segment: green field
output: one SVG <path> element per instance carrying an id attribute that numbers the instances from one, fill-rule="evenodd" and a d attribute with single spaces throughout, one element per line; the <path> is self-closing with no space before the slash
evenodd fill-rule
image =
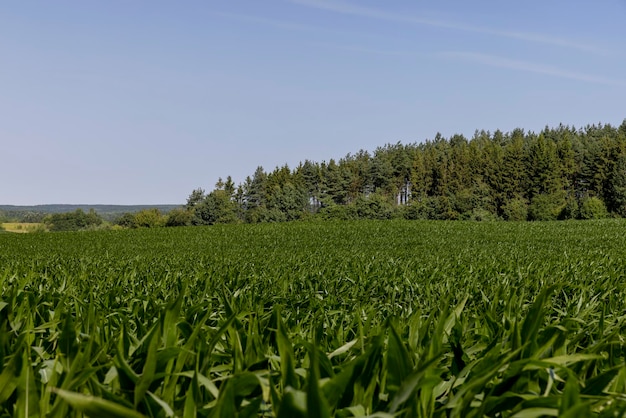
<path id="1" fill-rule="evenodd" d="M 67 233 L 0 235 L 0 416 L 120 416 L 305 417 L 352 416 L 461 417 L 624 416 L 626 412 L 626 221 L 620 220 L 576 222 L 514 223 L 374 221 L 245 225 Z"/>
<path id="2" fill-rule="evenodd" d="M 5 223 L 0 223 L 0 230 L 8 232 L 19 233 L 42 232 L 46 230 L 45 226 L 41 223 L 30 223 L 10 222 Z"/>

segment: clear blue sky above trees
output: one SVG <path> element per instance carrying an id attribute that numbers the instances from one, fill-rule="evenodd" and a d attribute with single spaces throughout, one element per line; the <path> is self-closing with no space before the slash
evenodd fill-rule
<path id="1" fill-rule="evenodd" d="M 626 1 L 448 1 L 434 2 L 362 0 L 133 1 L 34 1 L 4 2 L 0 8 L 0 140 L 2 153 L 0 199 L 1 204 L 82 203 L 138 204 L 183 203 L 195 187 L 211 189 L 218 178 L 231 174 L 237 183 L 261 165 L 269 170 L 285 163 L 293 166 L 306 159 L 320 161 L 398 141 L 408 143 L 458 133 L 471 137 L 476 129 L 512 131 L 516 127 L 537 131 L 561 123 L 578 127 L 599 122 L 619 125 L 626 116 Z"/>

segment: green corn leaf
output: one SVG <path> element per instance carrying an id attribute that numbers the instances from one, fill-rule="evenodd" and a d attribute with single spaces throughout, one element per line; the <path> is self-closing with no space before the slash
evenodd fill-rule
<path id="1" fill-rule="evenodd" d="M 579 354 L 575 354 L 565 355 L 548 358 L 542 359 L 542 362 L 549 363 L 556 365 L 563 366 L 571 365 L 571 364 L 583 361 L 596 360 L 602 359 L 602 355 L 590 354 L 585 354 L 581 353 Z"/>
<path id="2" fill-rule="evenodd" d="M 165 348 L 174 347 L 178 336 L 178 329 L 176 325 L 180 317 L 180 313 L 185 292 L 184 288 L 180 289 L 178 297 L 168 306 L 163 317 L 163 337 Z"/>
<path id="3" fill-rule="evenodd" d="M 236 397 L 240 397 L 244 398 L 247 397 L 255 391 L 262 384 L 259 380 L 258 376 L 253 373 L 248 372 L 245 372 L 235 375 L 229 379 L 233 391 Z"/>
<path id="4" fill-rule="evenodd" d="M 242 371 L 244 367 L 244 357 L 241 338 L 239 330 L 234 326 L 229 328 L 228 333 L 229 339 L 231 343 L 232 361 L 232 373 L 234 374 L 238 373 Z"/>
<path id="5" fill-rule="evenodd" d="M 412 396 L 416 395 L 417 391 L 424 385 L 427 385 L 433 387 L 442 380 L 439 378 L 426 381 L 424 379 L 426 375 L 436 364 L 440 358 L 439 356 L 435 356 L 428 361 L 420 366 L 419 369 L 413 372 L 403 380 L 401 385 L 395 394 L 390 404 L 389 409 L 391 413 L 397 412 L 401 406 Z"/>
<path id="6" fill-rule="evenodd" d="M 263 402 L 263 398 L 256 398 L 251 401 L 248 405 L 242 408 L 238 415 L 238 418 L 257 418 L 259 415 L 259 411 L 262 406 Z"/>
<path id="7" fill-rule="evenodd" d="M 328 354 L 328 359 L 332 359 L 334 357 L 339 356 L 347 352 L 359 341 L 358 338 L 357 338 L 343 345 L 332 352 L 332 353 Z"/>
<path id="8" fill-rule="evenodd" d="M 77 373 L 72 373 L 72 377 L 68 386 L 64 385 L 66 389 L 68 388 L 79 387 L 83 385 L 87 382 L 94 378 L 95 375 L 101 370 L 106 367 L 104 364 L 103 366 L 93 367 L 88 367 L 84 368 Z M 80 369 L 75 366 L 76 361 L 71 368 L 76 369 Z M 77 357 L 77 359 L 80 358 L 80 353 Z"/>
<path id="9" fill-rule="evenodd" d="M 58 396 L 71 405 L 72 408 L 89 416 L 103 418 L 142 418 L 145 416 L 136 411 L 119 404 L 93 396 L 85 395 L 60 389 L 52 388 L 51 390 Z"/>
<path id="10" fill-rule="evenodd" d="M 620 365 L 620 366 L 615 367 L 584 382 L 585 386 L 581 392 L 581 394 L 589 396 L 598 396 L 602 394 L 610 383 L 620 371 L 624 367 Z"/>
<path id="11" fill-rule="evenodd" d="M 24 417 L 39 416 L 39 396 L 37 388 L 37 385 L 27 350 L 23 351 L 22 367 L 17 385 L 18 396 L 16 408 L 20 418 Z"/>
<path id="12" fill-rule="evenodd" d="M 519 411 L 510 417 L 512 418 L 540 418 L 548 416 L 552 416 L 555 417 L 559 416 L 559 411 L 555 408 L 530 408 Z"/>
<path id="13" fill-rule="evenodd" d="M 0 405 L 4 403 L 13 393 L 17 389 L 18 381 L 22 367 L 23 356 L 18 352 L 16 352 L 11 359 L 0 375 Z"/>
<path id="14" fill-rule="evenodd" d="M 153 393 L 147 390 L 147 394 L 151 400 L 159 406 L 167 418 L 176 416 L 175 415 L 175 414 L 171 407 L 165 402 Z"/>
<path id="15" fill-rule="evenodd" d="M 522 353 L 523 357 L 527 357 L 531 355 L 532 345 L 534 345 L 537 339 L 537 335 L 540 328 L 543 323 L 544 309 L 546 303 L 549 295 L 553 292 L 553 287 L 546 287 L 540 292 L 528 312 L 523 322 L 521 330 L 521 336 L 522 340 L 526 345 Z"/>
<path id="16" fill-rule="evenodd" d="M 129 381 L 134 387 L 139 378 L 139 377 L 131 367 L 125 357 L 125 354 L 123 346 L 123 337 L 120 336 L 118 340 L 117 348 L 115 356 L 115 364 L 118 370 L 118 375 Z"/>
<path id="17" fill-rule="evenodd" d="M 390 324 L 389 329 L 387 356 L 387 388 L 392 395 L 398 390 L 402 383 L 413 370 L 413 362 L 408 352 L 394 326 Z"/>
<path id="18" fill-rule="evenodd" d="M 236 314 L 234 314 L 229 316 L 215 333 L 212 337 L 208 345 L 208 350 L 212 351 L 225 333 L 227 332 L 229 328 L 236 319 Z"/>
<path id="19" fill-rule="evenodd" d="M 196 418 L 198 415 L 198 411 L 197 404 L 193 396 L 189 396 L 189 394 L 188 394 L 185 399 L 183 414 L 183 418 Z"/>
<path id="20" fill-rule="evenodd" d="M 276 337 L 281 363 L 281 371 L 283 388 L 290 387 L 297 389 L 299 388 L 299 381 L 295 371 L 293 347 L 287 335 L 286 330 L 278 312 L 276 312 L 277 326 Z"/>
<path id="21" fill-rule="evenodd" d="M 66 313 L 61 334 L 58 343 L 60 352 L 67 357 L 70 361 L 74 359 L 78 351 L 77 336 L 72 316 L 69 312 Z"/>
<path id="22" fill-rule="evenodd" d="M 355 400 L 359 393 L 369 386 L 370 382 L 376 382 L 377 377 L 374 372 L 381 362 L 381 353 L 383 345 L 383 338 L 380 336 L 376 336 L 371 339 L 369 346 L 366 351 L 354 360 L 349 363 L 338 373 L 325 383 L 322 389 L 324 396 L 328 403 L 331 410 L 336 408 L 341 409 L 350 406 Z"/>
<path id="23" fill-rule="evenodd" d="M 282 399 L 281 395 L 278 388 L 279 384 L 272 376 L 271 373 L 268 378 L 269 382 L 269 391 L 271 403 L 273 411 L 272 411 L 274 415 L 280 415 L 280 407 Z"/>
<path id="24" fill-rule="evenodd" d="M 183 372 L 178 375 L 193 379 L 197 379 L 198 385 L 204 387 L 216 400 L 219 395 L 219 390 L 215 383 L 205 376 L 195 371 L 186 371 L 188 372 Z"/>
<path id="25" fill-rule="evenodd" d="M 284 395 L 279 407 L 279 412 L 276 418 L 308 418 L 307 411 L 307 402 L 305 393 L 288 387 L 285 391 Z"/>
<path id="26" fill-rule="evenodd" d="M 134 404 L 136 408 L 143 399 L 154 379 L 157 368 L 157 350 L 160 344 L 160 327 L 156 324 L 150 332 L 148 351 L 142 373 L 137 380 L 134 392 Z"/>
<path id="27" fill-rule="evenodd" d="M 319 364 L 317 347 L 313 346 L 309 346 L 309 354 L 311 361 L 308 378 L 307 397 L 307 412 L 308 418 L 330 418 L 330 410 L 327 402 L 322 392 L 319 387 Z"/>
<path id="28" fill-rule="evenodd" d="M 444 308 L 435 324 L 434 331 L 430 332 L 430 337 L 426 345 L 428 348 L 428 355 L 422 360 L 429 360 L 435 356 L 437 356 L 442 350 L 445 334 L 445 329 L 447 321 L 449 309 L 448 308 L 448 301 L 443 301 Z M 434 318 L 436 313 L 434 311 L 429 315 Z M 424 336 L 428 335 L 428 331 L 424 331 Z"/>
<path id="29" fill-rule="evenodd" d="M 482 363 L 485 363 L 479 374 L 469 381 L 464 383 L 458 390 L 454 396 L 444 407 L 448 409 L 452 409 L 451 417 L 462 417 L 465 411 L 471 403 L 474 398 L 491 379 L 498 373 L 499 369 L 503 364 L 508 364 L 514 358 L 519 355 L 520 349 L 509 353 L 502 358 L 496 360 L 495 356 L 486 356 L 487 361 L 483 360 Z M 494 352 L 497 352 L 497 348 L 493 348 Z"/>
<path id="30" fill-rule="evenodd" d="M 461 315 L 469 298 L 469 295 L 466 295 L 464 298 L 455 308 L 450 314 L 446 320 L 444 326 L 443 331 L 445 335 L 450 335 L 452 329 Z"/>
<path id="31" fill-rule="evenodd" d="M 579 405 L 580 401 L 580 397 L 578 383 L 574 376 L 570 375 L 567 379 L 561 400 L 559 411 L 559 415 L 561 415 L 573 408 Z"/>
<path id="32" fill-rule="evenodd" d="M 187 338 L 185 344 L 179 352 L 176 360 L 174 373 L 180 373 L 183 369 L 188 359 L 194 355 L 193 348 L 197 341 L 198 336 L 203 328 L 202 326 L 206 321 L 210 314 L 210 312 L 206 312 L 202 318 L 198 322 L 191 333 Z"/>
<path id="33" fill-rule="evenodd" d="M 371 382 L 375 382 L 377 369 L 381 366 L 382 360 L 383 340 L 382 336 L 376 336 L 371 341 L 369 349 L 364 357 L 363 356 L 364 363 L 358 373 L 360 375 L 357 381 L 360 383 L 363 388 L 367 388 Z"/>
<path id="34" fill-rule="evenodd" d="M 362 354 L 358 359 L 343 367 L 340 373 L 338 373 L 327 382 L 322 389 L 324 396 L 331 408 L 335 408 L 343 397 L 346 399 L 346 403 L 350 403 L 353 393 L 353 389 L 352 387 L 358 376 L 355 372 L 355 369 L 361 369 L 365 362 L 365 358 L 366 354 Z"/>
<path id="35" fill-rule="evenodd" d="M 321 349 L 319 345 L 316 345 L 317 355 L 318 360 L 319 364 L 320 378 L 323 377 L 331 378 L 335 376 L 335 371 L 332 363 L 330 359 L 326 356 L 325 352 Z"/>
<path id="36" fill-rule="evenodd" d="M 231 418 L 237 416 L 237 406 L 235 396 L 235 391 L 230 378 L 224 384 L 222 388 L 220 388 L 220 393 L 215 407 L 212 412 L 210 416 L 212 418 Z"/>
<path id="37" fill-rule="evenodd" d="M 571 418 L 588 417 L 593 416 L 589 403 L 585 402 L 583 403 L 579 403 L 576 405 L 569 408 L 562 413 L 558 413 L 560 418 Z"/>

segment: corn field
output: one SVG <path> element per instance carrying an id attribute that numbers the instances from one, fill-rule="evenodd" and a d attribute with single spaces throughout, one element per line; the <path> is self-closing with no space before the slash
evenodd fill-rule
<path id="1" fill-rule="evenodd" d="M 626 223 L 622 219 L 584 222 L 514 223 L 376 221 L 234 225 L 193 228 L 0 235 L 0 417 L 439 417 L 626 417 Z"/>

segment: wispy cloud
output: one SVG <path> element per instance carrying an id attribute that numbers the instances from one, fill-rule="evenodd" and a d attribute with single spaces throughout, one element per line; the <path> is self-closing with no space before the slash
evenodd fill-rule
<path id="1" fill-rule="evenodd" d="M 480 64 L 489 66 L 545 75 L 591 83 L 622 87 L 626 87 L 626 80 L 615 79 L 572 71 L 552 66 L 517 60 L 510 59 L 486 54 L 470 52 L 444 52 L 439 54 L 440 57 L 474 62 Z"/>
<path id="2" fill-rule="evenodd" d="M 536 33 L 502 30 L 479 26 L 468 25 L 460 23 L 441 20 L 428 19 L 388 12 L 382 10 L 370 8 L 333 0 L 286 0 L 292 3 L 300 5 L 333 12 L 338 13 L 384 20 L 414 24 L 467 32 L 478 33 L 536 43 L 573 49 L 598 54 L 608 54 L 609 52 L 595 45 L 564 39 L 543 34 Z"/>
<path id="3" fill-rule="evenodd" d="M 323 27 L 311 25 L 284 21 L 262 17 L 243 14 L 224 12 L 214 12 L 213 15 L 231 19 L 267 26 L 271 26 L 276 28 L 290 31 L 313 32 L 318 33 L 323 32 L 337 34 L 355 34 L 355 32 L 349 32 L 338 30 L 334 30 Z M 417 54 L 413 52 L 396 50 L 388 50 L 369 48 L 351 45 L 343 45 L 335 43 L 313 42 L 309 42 L 308 45 L 320 47 L 369 54 L 395 56 L 416 56 Z M 366 36 L 370 34 L 358 33 L 359 36 Z"/>
<path id="4" fill-rule="evenodd" d="M 312 46 L 339 50 L 360 53 L 378 55 L 392 56 L 403 57 L 417 57 L 425 55 L 413 52 L 400 50 L 387 50 L 371 48 L 367 48 L 358 46 L 350 45 L 343 45 L 335 43 L 313 42 L 309 43 Z"/>
<path id="5" fill-rule="evenodd" d="M 322 33 L 344 35 L 357 35 L 361 37 L 374 37 L 370 34 L 365 32 L 355 32 L 329 28 L 327 27 L 296 22 L 263 17 L 237 13 L 223 12 L 213 12 L 213 15 L 243 22 L 247 22 L 260 25 L 269 26 L 279 29 L 289 31 L 308 32 L 317 34 Z"/>
<path id="6" fill-rule="evenodd" d="M 236 20 L 272 26 L 283 29 L 289 30 L 308 31 L 312 31 L 316 32 L 322 29 L 321 28 L 313 25 L 309 25 L 298 23 L 289 22 L 261 17 L 235 13 L 223 12 L 213 12 L 214 15 Z"/>

